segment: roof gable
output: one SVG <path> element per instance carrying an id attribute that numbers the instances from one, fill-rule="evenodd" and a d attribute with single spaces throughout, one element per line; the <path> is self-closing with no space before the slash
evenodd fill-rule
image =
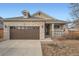
<path id="1" fill-rule="evenodd" d="M 48 15 L 47 14 L 40 11 L 37 12 L 32 15 L 33 17 L 37 17 L 47 19 L 52 19 L 52 17 Z"/>

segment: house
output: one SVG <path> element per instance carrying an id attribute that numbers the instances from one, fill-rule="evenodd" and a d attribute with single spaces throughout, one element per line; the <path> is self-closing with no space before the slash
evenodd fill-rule
<path id="1" fill-rule="evenodd" d="M 0 30 L 4 29 L 3 28 L 3 20 L 4 20 L 1 16 L 0 19 Z"/>
<path id="2" fill-rule="evenodd" d="M 79 31 L 79 19 L 77 19 L 73 21 L 74 27 L 73 28 L 77 30 L 75 31 Z"/>
<path id="3" fill-rule="evenodd" d="M 67 23 L 65 21 L 59 20 L 56 19 L 40 11 L 33 14 L 34 15 L 30 15 L 30 13 L 26 10 L 22 11 L 23 16 L 8 18 L 7 17 L 4 21 L 4 38 L 5 40 L 9 39 L 13 39 L 11 40 L 16 39 L 23 39 L 30 40 L 28 39 L 36 40 L 40 40 L 50 38 L 51 39 L 52 38 L 56 38 L 54 37 L 63 35 L 64 31 L 64 25 Z"/>
<path id="4" fill-rule="evenodd" d="M 4 18 L 0 17 L 0 41 L 2 41 L 3 35 L 3 19 Z"/>
<path id="5" fill-rule="evenodd" d="M 73 21 L 68 23 L 66 28 L 67 28 L 68 31 L 79 31 L 79 19 L 75 20 L 73 20 Z"/>

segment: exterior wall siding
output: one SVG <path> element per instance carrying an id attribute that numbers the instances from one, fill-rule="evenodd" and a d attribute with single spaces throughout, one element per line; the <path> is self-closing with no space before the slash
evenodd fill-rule
<path id="1" fill-rule="evenodd" d="M 39 26 L 40 28 L 40 39 L 45 39 L 44 31 L 45 27 L 44 26 L 44 22 L 4 22 L 4 39 L 7 40 L 5 39 L 10 39 L 10 26 Z"/>
<path id="2" fill-rule="evenodd" d="M 4 22 L 4 39 L 7 40 L 5 39 L 10 39 L 10 26 L 39 26 L 40 28 L 40 40 L 45 39 L 46 39 L 45 36 L 45 23 L 43 22 Z M 51 23 L 51 37 L 49 38 L 53 38 L 61 36 L 64 34 L 63 30 L 61 31 L 60 27 L 57 31 L 54 27 L 55 24 L 53 23 Z M 63 26 L 62 27 L 63 29 Z"/>
<path id="3" fill-rule="evenodd" d="M 42 14 L 39 15 L 39 14 L 38 14 L 33 17 L 37 17 L 47 19 L 51 19 L 51 18 L 46 16 Z"/>

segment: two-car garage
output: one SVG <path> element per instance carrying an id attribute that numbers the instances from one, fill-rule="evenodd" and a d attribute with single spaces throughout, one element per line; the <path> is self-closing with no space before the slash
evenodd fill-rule
<path id="1" fill-rule="evenodd" d="M 40 31 L 39 26 L 10 26 L 10 39 L 37 39 L 35 40 L 40 39 Z"/>

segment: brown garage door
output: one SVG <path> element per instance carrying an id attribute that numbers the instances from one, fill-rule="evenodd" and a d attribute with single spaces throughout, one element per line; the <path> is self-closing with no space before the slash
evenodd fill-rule
<path id="1" fill-rule="evenodd" d="M 10 27 L 10 39 L 39 39 L 39 27 L 31 26 L 26 26 L 28 27 L 22 26 L 17 27 L 19 26 L 15 27 Z"/>

